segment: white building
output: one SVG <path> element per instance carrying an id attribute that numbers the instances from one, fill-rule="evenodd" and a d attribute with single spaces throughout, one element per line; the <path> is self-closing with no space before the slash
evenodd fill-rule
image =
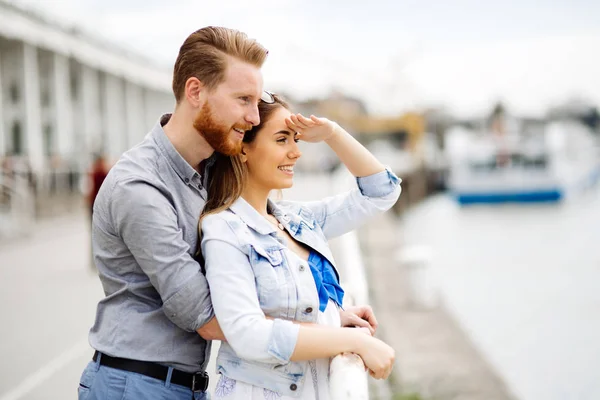
<path id="1" fill-rule="evenodd" d="M 81 174 L 88 168 L 94 153 L 103 152 L 110 161 L 114 161 L 126 150 L 142 139 L 163 112 L 173 110 L 174 98 L 171 89 L 171 72 L 152 66 L 152 62 L 102 42 L 73 28 L 66 28 L 3 0 L 0 0 L 0 159 L 26 161 L 36 176 L 39 188 L 46 187 L 49 174 L 69 170 Z"/>

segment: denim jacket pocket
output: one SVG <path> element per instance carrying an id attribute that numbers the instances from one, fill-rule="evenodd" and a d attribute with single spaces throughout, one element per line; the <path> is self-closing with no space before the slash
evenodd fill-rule
<path id="1" fill-rule="evenodd" d="M 283 289 L 286 285 L 286 271 L 282 249 L 274 247 L 266 249 L 259 246 L 251 245 L 249 258 L 253 269 L 256 281 L 256 287 L 260 305 L 265 312 L 274 311 L 281 307 L 282 304 L 287 304 L 287 298 L 283 299 L 284 293 Z"/>

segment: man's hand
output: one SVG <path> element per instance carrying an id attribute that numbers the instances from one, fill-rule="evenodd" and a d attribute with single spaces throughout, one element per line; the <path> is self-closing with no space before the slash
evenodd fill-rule
<path id="1" fill-rule="evenodd" d="M 369 305 L 357 306 L 349 307 L 344 310 L 340 310 L 341 325 L 344 327 L 352 326 L 361 327 L 369 329 L 371 335 L 375 335 L 378 324 L 372 309 Z"/>
<path id="2" fill-rule="evenodd" d="M 217 340 L 226 341 L 226 339 L 215 316 L 210 321 L 197 330 L 197 332 L 203 339 L 208 340 Z"/>

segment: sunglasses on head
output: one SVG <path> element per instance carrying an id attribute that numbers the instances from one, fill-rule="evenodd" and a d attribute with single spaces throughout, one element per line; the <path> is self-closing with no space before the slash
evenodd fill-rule
<path id="1" fill-rule="evenodd" d="M 271 92 L 264 90 L 260 98 L 264 103 L 271 104 L 275 103 L 275 94 Z"/>

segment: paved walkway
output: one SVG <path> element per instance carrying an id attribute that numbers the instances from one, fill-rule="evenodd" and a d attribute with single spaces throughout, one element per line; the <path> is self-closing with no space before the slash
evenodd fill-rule
<path id="1" fill-rule="evenodd" d="M 394 256 L 401 245 L 397 237 L 397 224 L 393 216 L 389 213 L 376 218 L 358 231 L 370 285 L 370 298 L 381 326 L 379 335 L 396 350 L 396 365 L 390 382 L 394 391 L 412 392 L 421 394 L 425 399 L 446 400 L 452 399 L 469 400 L 515 400 L 513 396 L 471 343 L 462 329 L 442 307 L 431 311 L 420 310 L 410 307 L 408 296 L 408 276 Z"/>

